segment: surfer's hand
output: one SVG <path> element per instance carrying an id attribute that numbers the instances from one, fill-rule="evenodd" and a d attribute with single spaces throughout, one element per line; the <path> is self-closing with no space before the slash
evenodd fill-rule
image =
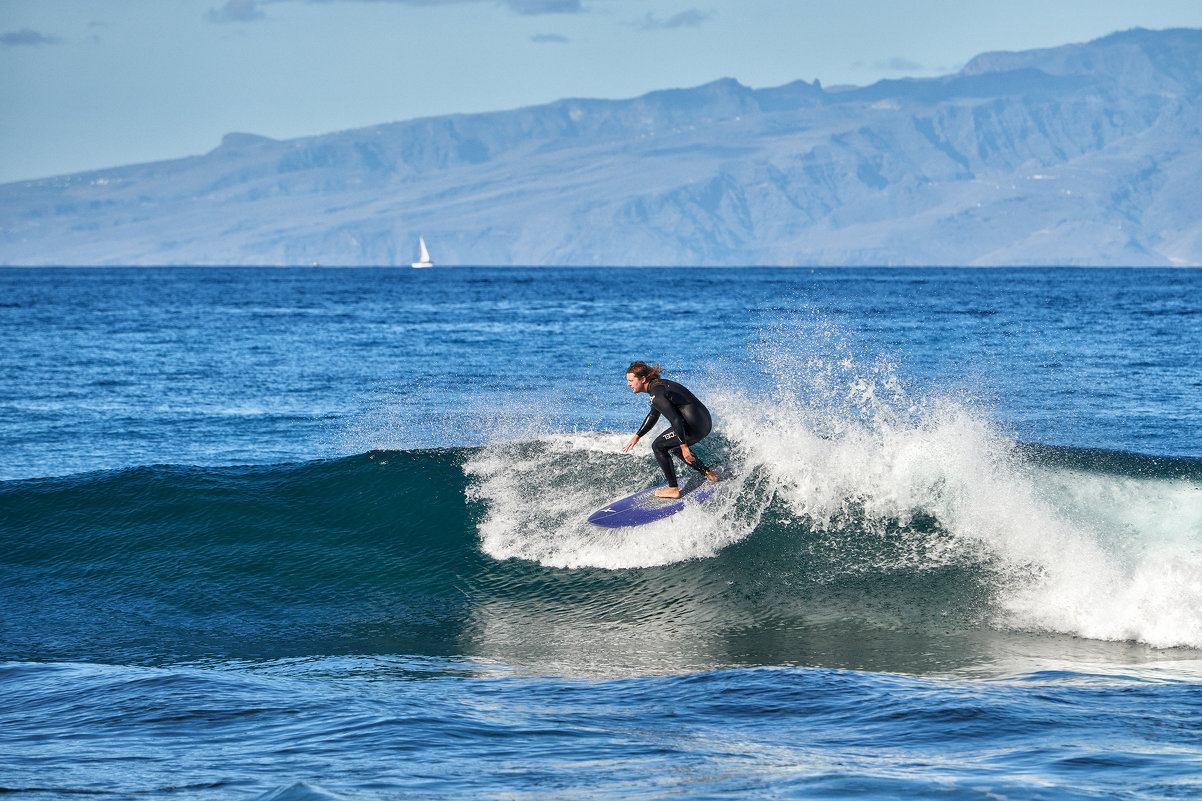
<path id="1" fill-rule="evenodd" d="M 688 446 L 682 443 L 681 448 L 681 454 L 686 463 L 692 464 L 695 458 L 691 453 L 691 451 Z"/>
<path id="2" fill-rule="evenodd" d="M 636 445 L 640 438 L 638 435 L 634 436 L 623 446 L 622 451 L 623 453 L 627 452 Z"/>

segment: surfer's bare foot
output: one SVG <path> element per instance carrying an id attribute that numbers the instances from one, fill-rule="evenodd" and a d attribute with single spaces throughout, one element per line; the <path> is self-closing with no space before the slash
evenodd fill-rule
<path id="1" fill-rule="evenodd" d="M 717 482 L 721 480 L 719 475 L 713 470 L 708 470 L 704 473 L 708 479 L 713 482 Z"/>
<path id="2" fill-rule="evenodd" d="M 665 487 L 655 491 L 654 494 L 656 497 L 663 498 L 676 499 L 680 498 L 679 488 L 675 487 Z"/>

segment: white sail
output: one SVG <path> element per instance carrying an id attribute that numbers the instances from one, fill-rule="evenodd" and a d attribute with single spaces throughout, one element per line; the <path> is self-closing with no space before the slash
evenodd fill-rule
<path id="1" fill-rule="evenodd" d="M 412 268 L 421 268 L 434 266 L 429 253 L 423 236 L 419 236 L 420 260 L 411 264 Z"/>

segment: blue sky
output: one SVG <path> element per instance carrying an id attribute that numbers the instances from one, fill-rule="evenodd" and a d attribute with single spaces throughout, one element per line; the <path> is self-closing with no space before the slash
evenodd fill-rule
<path id="1" fill-rule="evenodd" d="M 433 115 L 513 108 L 569 97 L 621 98 L 729 77 L 756 88 L 818 78 L 825 86 L 952 73 L 978 52 L 1020 50 L 1087 40 L 1128 28 L 1202 27 L 1200 0 L 723 0 L 0 0 L 0 182 L 197 154 L 213 149 L 230 130 L 287 138 Z"/>

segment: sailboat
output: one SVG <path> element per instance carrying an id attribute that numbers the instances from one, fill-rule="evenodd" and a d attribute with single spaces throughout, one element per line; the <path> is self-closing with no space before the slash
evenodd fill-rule
<path id="1" fill-rule="evenodd" d="M 420 254 L 420 260 L 411 264 L 412 268 L 426 268 L 434 266 L 424 241 L 424 237 L 419 236 Z"/>

